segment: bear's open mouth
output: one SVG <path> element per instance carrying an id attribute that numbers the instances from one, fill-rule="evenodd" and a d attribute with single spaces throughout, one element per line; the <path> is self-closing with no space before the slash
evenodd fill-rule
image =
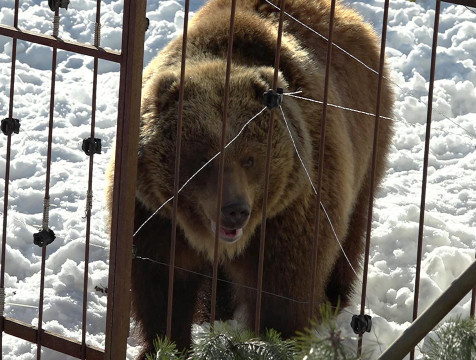
<path id="1" fill-rule="evenodd" d="M 243 233 L 243 229 L 242 228 L 234 229 L 229 229 L 222 226 L 220 226 L 219 229 L 219 239 L 228 243 L 232 243 L 238 240 L 242 237 Z M 212 221 L 211 222 L 211 229 L 214 235 L 216 232 L 216 222 Z"/>

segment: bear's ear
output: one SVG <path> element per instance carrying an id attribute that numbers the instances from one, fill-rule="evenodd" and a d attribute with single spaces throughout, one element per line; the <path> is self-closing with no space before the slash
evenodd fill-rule
<path id="1" fill-rule="evenodd" d="M 142 105 L 143 109 L 142 110 L 144 115 L 145 113 L 159 111 L 170 104 L 174 103 L 178 101 L 179 93 L 179 78 L 174 72 L 163 72 L 156 75 L 153 80 L 149 80 L 149 85 L 144 88 L 142 97 L 144 100 Z"/>
<path id="2" fill-rule="evenodd" d="M 263 99 L 263 93 L 270 89 L 272 85 L 272 68 L 264 67 L 260 67 L 253 76 L 251 80 L 252 87 L 254 92 L 253 93 L 254 98 L 260 101 Z M 271 77 L 269 76 L 271 71 Z"/>
<path id="3" fill-rule="evenodd" d="M 162 74 L 157 80 L 157 85 L 154 90 L 156 91 L 154 95 L 158 102 L 157 106 L 158 105 L 163 105 L 167 103 L 174 102 L 178 101 L 179 95 L 179 77 L 175 73 L 171 72 L 167 72 Z"/>
<path id="4" fill-rule="evenodd" d="M 263 98 L 263 93 L 267 91 L 272 88 L 274 75 L 274 68 L 270 67 L 263 67 L 265 66 L 259 68 L 252 82 L 255 93 L 256 98 L 261 101 Z M 280 71 L 278 77 L 278 82 L 277 87 L 281 87 L 285 88 L 286 84 Z"/>

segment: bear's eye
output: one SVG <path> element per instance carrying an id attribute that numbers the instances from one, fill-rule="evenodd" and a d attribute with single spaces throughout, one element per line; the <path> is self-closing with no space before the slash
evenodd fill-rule
<path id="1" fill-rule="evenodd" d="M 251 156 L 247 158 L 243 165 L 246 168 L 251 168 L 254 164 L 254 158 Z"/>

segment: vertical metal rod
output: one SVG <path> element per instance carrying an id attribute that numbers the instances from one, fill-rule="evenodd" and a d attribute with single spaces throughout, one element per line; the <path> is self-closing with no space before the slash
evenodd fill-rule
<path id="1" fill-rule="evenodd" d="M 269 185 L 269 178 L 271 158 L 272 142 L 274 122 L 274 111 L 270 111 L 270 116 L 268 132 L 267 145 L 265 172 L 265 179 L 262 212 L 262 219 L 260 237 L 259 262 L 258 267 L 257 292 L 255 319 L 255 333 L 259 335 L 261 311 L 262 293 L 263 274 L 266 226 L 266 219 Z M 282 37 L 285 8 L 285 0 L 280 0 L 280 11 L 278 31 L 277 42 L 275 54 L 274 74 L 272 87 L 276 92 L 279 72 L 280 56 Z"/>
<path id="2" fill-rule="evenodd" d="M 312 319 L 314 314 L 315 300 L 315 283 L 317 267 L 318 247 L 320 224 L 320 216 L 322 185 L 322 179 L 324 163 L 325 141 L 326 117 L 327 112 L 328 94 L 330 71 L 330 67 L 332 56 L 332 42 L 336 0 L 332 0 L 330 13 L 328 37 L 324 86 L 323 103 L 320 132 L 319 156 L 318 163 L 317 191 L 315 207 L 314 229 L 313 240 L 314 238 L 313 252 L 312 256 L 313 256 L 311 280 L 311 289 L 309 313 L 309 318 Z"/>
<path id="3" fill-rule="evenodd" d="M 4 288 L 5 281 L 5 272 L 6 262 L 5 258 L 6 250 L 7 223 L 9 190 L 10 172 L 11 150 L 11 135 L 7 135 L 6 163 L 5 174 L 4 196 L 3 219 L 3 226 L 1 250 L 0 288 Z M 14 91 L 17 49 L 17 40 L 15 37 L 12 41 L 11 77 L 10 82 L 10 92 L 8 118 L 12 118 L 13 116 Z M 15 0 L 14 19 L 14 27 L 17 28 L 18 24 L 19 0 Z M 2 335 L 4 326 L 2 320 L 0 323 L 0 351 L 3 347 Z M 1 350 L 0 352 L 0 360 L 2 357 Z"/>
<path id="4" fill-rule="evenodd" d="M 7 149 L 6 160 L 5 181 L 4 200 L 3 221 L 2 246 L 1 263 L 0 288 L 4 288 L 5 266 L 6 235 L 7 224 L 8 198 L 10 170 L 11 146 L 11 134 L 7 138 Z M 15 81 L 14 82 L 15 77 L 17 48 L 17 39 L 12 39 L 13 44 L 12 49 L 11 73 L 9 106 L 8 117 L 13 118 L 14 89 Z M 16 0 L 15 5 L 14 22 L 14 26 L 18 27 L 18 12 L 19 0 Z M 1 344 L 1 335 L 0 337 L 0 346 Z"/>
<path id="5" fill-rule="evenodd" d="M 229 103 L 230 77 L 231 73 L 232 57 L 234 34 L 234 30 L 236 6 L 236 0 L 232 0 L 231 7 L 230 21 L 227 56 L 227 62 L 225 78 L 224 99 L 222 122 L 222 130 L 220 148 L 218 184 L 217 197 L 217 212 L 215 238 L 212 287 L 211 311 L 210 322 L 212 327 L 215 321 L 216 313 L 217 284 L 218 272 L 218 250 L 221 216 L 221 212 L 223 192 L 224 162 L 225 157 L 224 153 L 226 142 L 226 131 Z"/>
<path id="6" fill-rule="evenodd" d="M 190 0 L 186 0 L 185 5 L 185 9 L 183 35 L 182 50 L 181 69 L 179 95 L 176 141 L 175 167 L 174 178 L 174 188 L 173 193 L 174 197 L 173 201 L 172 220 L 171 245 L 170 250 L 170 258 L 168 296 L 167 313 L 167 319 L 166 336 L 171 340 L 172 324 L 173 298 L 174 282 L 175 259 L 177 214 L 180 167 L 181 139 L 183 112 L 184 88 L 186 58 L 187 36 L 188 29 L 189 9 Z"/>
<path id="7" fill-rule="evenodd" d="M 383 77 L 385 62 L 385 52 L 388 21 L 389 5 L 389 0 L 385 0 L 381 39 L 380 54 L 380 59 L 378 77 L 377 95 L 373 141 L 373 147 L 371 168 L 370 177 L 369 202 L 368 208 L 365 249 L 362 287 L 361 300 L 361 306 L 360 313 L 362 316 L 365 312 L 366 299 L 367 283 L 369 260 L 370 243 L 372 227 L 372 219 L 375 184 L 375 176 L 378 148 L 378 142 L 380 118 L 380 112 L 381 96 Z M 358 346 L 358 355 L 362 355 L 362 335 L 359 335 Z"/>
<path id="8" fill-rule="evenodd" d="M 120 78 L 114 175 L 114 189 L 111 210 L 111 236 L 109 266 L 105 347 L 105 360 L 125 359 L 130 325 L 130 291 L 132 260 L 132 245 L 134 225 L 135 197 L 137 166 L 137 154 L 139 131 L 144 45 L 146 0 L 124 0 L 122 43 L 121 45 Z"/>
<path id="9" fill-rule="evenodd" d="M 475 312 L 476 294 L 476 287 L 473 287 L 472 291 L 470 312 L 470 318 L 474 319 L 475 317 Z"/>
<path id="10" fill-rule="evenodd" d="M 86 224 L 85 247 L 85 258 L 83 284 L 83 299 L 82 322 L 82 345 L 81 358 L 82 360 L 86 359 L 86 354 L 87 314 L 88 286 L 88 274 L 90 246 L 91 209 L 92 203 L 92 184 L 94 160 L 94 153 L 93 151 L 89 157 L 89 164 L 88 185 L 86 203 Z M 94 57 L 93 74 L 93 85 L 92 98 L 91 121 L 91 133 L 90 137 L 94 140 L 95 134 L 96 103 L 97 93 L 98 61 L 98 57 Z M 97 0 L 96 19 L 96 24 L 99 24 L 100 20 L 100 11 L 101 1 Z"/>
<path id="11" fill-rule="evenodd" d="M 53 135 L 54 104 L 55 102 L 55 83 L 57 60 L 57 47 L 53 45 L 51 82 L 50 103 L 50 109 L 48 131 L 48 144 L 47 151 L 46 172 L 45 195 L 45 202 L 50 200 L 49 192 L 50 186 L 51 162 Z M 44 292 L 45 260 L 46 262 L 46 245 L 42 247 L 41 273 L 40 278 L 40 289 L 39 310 L 38 325 L 37 348 L 37 359 L 41 360 L 41 345 L 43 314 Z M 55 10 L 55 17 L 59 15 L 59 10 Z"/>
<path id="12" fill-rule="evenodd" d="M 419 290 L 420 284 L 421 260 L 422 259 L 423 241 L 424 221 L 425 215 L 426 193 L 429 155 L 430 135 L 431 131 L 432 109 L 434 81 L 436 66 L 436 57 L 438 34 L 441 0 L 437 0 L 436 5 L 435 13 L 434 28 L 431 59 L 430 78 L 428 100 L 426 133 L 425 142 L 424 157 L 421 200 L 419 226 L 416 274 L 414 295 L 413 320 L 417 319 L 418 313 Z M 410 360 L 414 360 L 414 348 L 410 353 Z"/>
<path id="13" fill-rule="evenodd" d="M 473 320 L 475 317 L 475 309 L 476 291 L 476 287 L 472 289 L 472 295 L 470 311 L 470 316 Z"/>

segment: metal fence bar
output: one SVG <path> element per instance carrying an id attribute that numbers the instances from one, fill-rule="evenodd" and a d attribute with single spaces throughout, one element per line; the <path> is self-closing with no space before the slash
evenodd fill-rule
<path id="1" fill-rule="evenodd" d="M 5 174 L 4 196 L 3 223 L 1 260 L 0 283 L 0 287 L 1 291 L 4 291 L 5 279 L 5 273 L 6 259 L 5 261 L 6 247 L 7 223 L 9 190 L 10 174 L 11 146 L 11 135 L 7 135 L 6 163 Z M 11 68 L 10 91 L 9 106 L 8 117 L 13 119 L 13 106 L 14 100 L 15 78 L 17 47 L 17 39 L 12 39 L 12 55 Z M 14 26 L 18 26 L 19 0 L 15 0 L 14 19 Z M 3 337 L 0 332 L 0 350 L 3 348 Z M 4 331 L 4 323 L 1 321 L 0 327 L 0 331 Z M 2 357 L 1 350 L 0 352 L 0 360 Z"/>
<path id="2" fill-rule="evenodd" d="M 475 317 L 475 307 L 476 291 L 476 287 L 472 289 L 472 297 L 470 311 L 470 316 L 473 320 Z"/>
<path id="3" fill-rule="evenodd" d="M 472 0 L 443 0 L 443 2 L 455 4 L 470 7 L 476 7 L 476 3 Z M 476 287 L 474 287 L 471 292 L 471 299 L 470 314 L 470 318 L 474 319 L 475 317 L 476 291 Z"/>
<path id="4" fill-rule="evenodd" d="M 471 299 L 470 314 L 470 318 L 474 319 L 475 317 L 475 312 L 476 294 L 476 286 L 472 288 L 471 295 Z"/>
<path id="5" fill-rule="evenodd" d="M 474 0 L 443 0 L 444 2 L 451 3 L 459 5 L 474 7 L 476 7 L 476 2 L 475 4 Z"/>
<path id="6" fill-rule="evenodd" d="M 387 33 L 389 6 L 389 0 L 385 0 L 381 39 L 379 68 L 378 73 L 378 78 L 377 93 L 375 119 L 373 141 L 373 147 L 371 168 L 370 175 L 369 203 L 368 207 L 365 248 L 364 263 L 362 289 L 360 314 L 364 315 L 365 311 L 367 284 L 369 258 L 372 223 L 373 206 L 375 185 L 376 167 L 378 147 L 378 142 L 380 118 L 380 109 L 382 86 L 384 74 L 386 39 Z M 358 355 L 360 356 L 362 352 L 363 335 L 359 333 L 358 348 Z"/>
<path id="7" fill-rule="evenodd" d="M 220 149 L 218 183 L 217 196 L 217 212 L 215 238 L 212 287 L 211 311 L 210 324 L 213 326 L 215 320 L 216 310 L 217 289 L 218 269 L 218 250 L 221 216 L 221 211 L 223 196 L 223 189 L 224 167 L 225 156 L 224 153 L 226 142 L 226 133 L 229 102 L 230 82 L 232 59 L 236 5 L 236 0 L 232 0 L 231 7 L 230 22 L 228 43 L 226 72 L 225 77 L 224 100 L 222 120 L 222 129 Z"/>
<path id="8" fill-rule="evenodd" d="M 53 36 L 36 33 L 31 31 L 23 30 L 3 24 L 0 24 L 0 35 L 6 36 L 15 39 L 22 40 L 50 47 L 55 47 L 58 49 L 76 53 L 93 57 L 97 57 L 101 59 L 120 63 L 122 58 L 121 53 L 117 51 L 107 50 L 101 48 L 97 48 L 91 45 L 61 39 Z"/>
<path id="9" fill-rule="evenodd" d="M 318 247 L 320 224 L 320 217 L 322 185 L 322 179 L 324 163 L 325 141 L 326 119 L 328 99 L 328 95 L 330 72 L 330 68 L 332 52 L 332 42 L 336 0 L 332 0 L 330 13 L 326 61 L 323 100 L 320 133 L 317 186 L 316 190 L 317 192 L 316 196 L 313 239 L 314 239 L 313 251 L 311 291 L 309 313 L 310 320 L 313 318 L 315 304 L 315 283 L 317 267 Z"/>
<path id="10" fill-rule="evenodd" d="M 48 141 L 46 167 L 46 177 L 43 216 L 43 230 L 48 230 L 48 217 L 50 196 L 49 194 L 50 186 L 51 164 L 52 151 L 54 110 L 55 96 L 55 87 L 57 60 L 57 48 L 53 47 L 51 71 L 51 82 L 50 103 L 48 131 Z M 43 331 L 42 327 L 43 319 L 44 289 L 45 262 L 46 260 L 46 249 L 47 245 L 46 243 L 41 246 L 42 252 L 40 283 L 39 315 L 38 320 L 37 355 L 37 359 L 41 360 L 41 353 L 42 341 L 41 339 Z M 56 22 L 60 10 L 56 10 L 54 17 Z"/>
<path id="11" fill-rule="evenodd" d="M 85 250 L 84 276 L 83 279 L 83 299 L 82 322 L 82 336 L 81 340 L 82 346 L 82 350 L 81 359 L 86 359 L 87 314 L 88 296 L 88 274 L 90 246 L 91 211 L 92 207 L 92 187 L 94 158 L 94 149 L 90 149 L 89 160 L 88 186 L 86 198 L 86 227 Z M 91 115 L 90 147 L 94 144 L 95 138 L 96 102 L 97 92 L 98 64 L 98 58 L 94 56 L 93 73 L 92 106 Z M 99 46 L 99 28 L 101 9 L 101 1 L 97 0 L 96 10 L 95 46 Z"/>
<path id="12" fill-rule="evenodd" d="M 262 211 L 262 217 L 260 237 L 259 260 L 258 268 L 257 293 L 255 319 L 255 333 L 259 335 L 261 311 L 263 274 L 264 259 L 265 241 L 267 206 L 269 186 L 269 180 L 271 156 L 272 141 L 274 122 L 274 111 L 270 111 L 270 116 L 268 132 L 267 145 L 264 189 Z M 280 9 L 278 33 L 275 56 L 274 73 L 272 88 L 276 92 L 279 70 L 281 45 L 285 10 L 285 0 L 280 0 Z"/>
<path id="13" fill-rule="evenodd" d="M 415 346 L 448 314 L 451 309 L 455 307 L 458 303 L 476 284 L 476 261 L 474 261 L 458 278 L 454 280 L 447 290 L 441 294 L 429 308 L 425 310 L 423 314 L 414 321 L 403 333 L 379 358 L 379 360 L 402 360 L 408 352 Z"/>
<path id="14" fill-rule="evenodd" d="M 81 358 L 82 348 L 82 344 L 76 340 L 68 338 L 46 330 L 42 330 L 41 342 L 43 346 L 48 348 L 77 358 Z M 4 325 L 4 332 L 12 336 L 34 343 L 38 337 L 38 329 L 30 324 L 22 322 L 18 320 L 7 317 L 4 317 L 2 322 Z M 104 350 L 92 346 L 86 346 L 86 356 L 88 360 L 104 360 Z"/>
<path id="15" fill-rule="evenodd" d="M 414 296 L 413 320 L 417 319 L 418 311 L 419 290 L 420 282 L 421 263 L 423 246 L 423 236 L 425 212 L 427 179 L 429 156 L 429 149 L 431 128 L 433 95 L 435 71 L 436 67 L 436 55 L 438 35 L 440 9 L 441 5 L 441 0 L 437 0 L 436 3 L 433 38 L 432 45 L 430 77 L 427 114 L 427 121 L 425 143 L 424 158 L 423 169 L 422 188 L 419 225 L 417 259 L 416 274 Z M 414 360 L 414 350 L 412 350 L 410 354 L 410 360 Z"/>
<path id="16" fill-rule="evenodd" d="M 125 0 L 124 5 L 124 24 L 122 40 L 121 70 L 118 111 L 114 177 L 114 187 L 115 191 L 113 195 L 111 229 L 110 259 L 108 289 L 108 305 L 106 323 L 105 360 L 125 359 L 130 320 L 130 288 L 133 226 L 137 164 L 137 155 L 143 60 L 144 39 L 146 24 L 145 19 L 146 0 Z"/>
<path id="17" fill-rule="evenodd" d="M 182 42 L 182 48 L 181 69 L 179 91 L 178 114 L 176 136 L 176 148 L 175 159 L 173 201 L 171 238 L 170 257 L 169 279 L 168 288 L 167 319 L 166 336 L 171 340 L 172 328 L 173 294 L 174 286 L 175 260 L 176 236 L 179 184 L 181 145 L 181 139 L 183 116 L 184 89 L 186 58 L 189 12 L 190 1 L 186 0 L 185 5 L 184 24 Z"/>

